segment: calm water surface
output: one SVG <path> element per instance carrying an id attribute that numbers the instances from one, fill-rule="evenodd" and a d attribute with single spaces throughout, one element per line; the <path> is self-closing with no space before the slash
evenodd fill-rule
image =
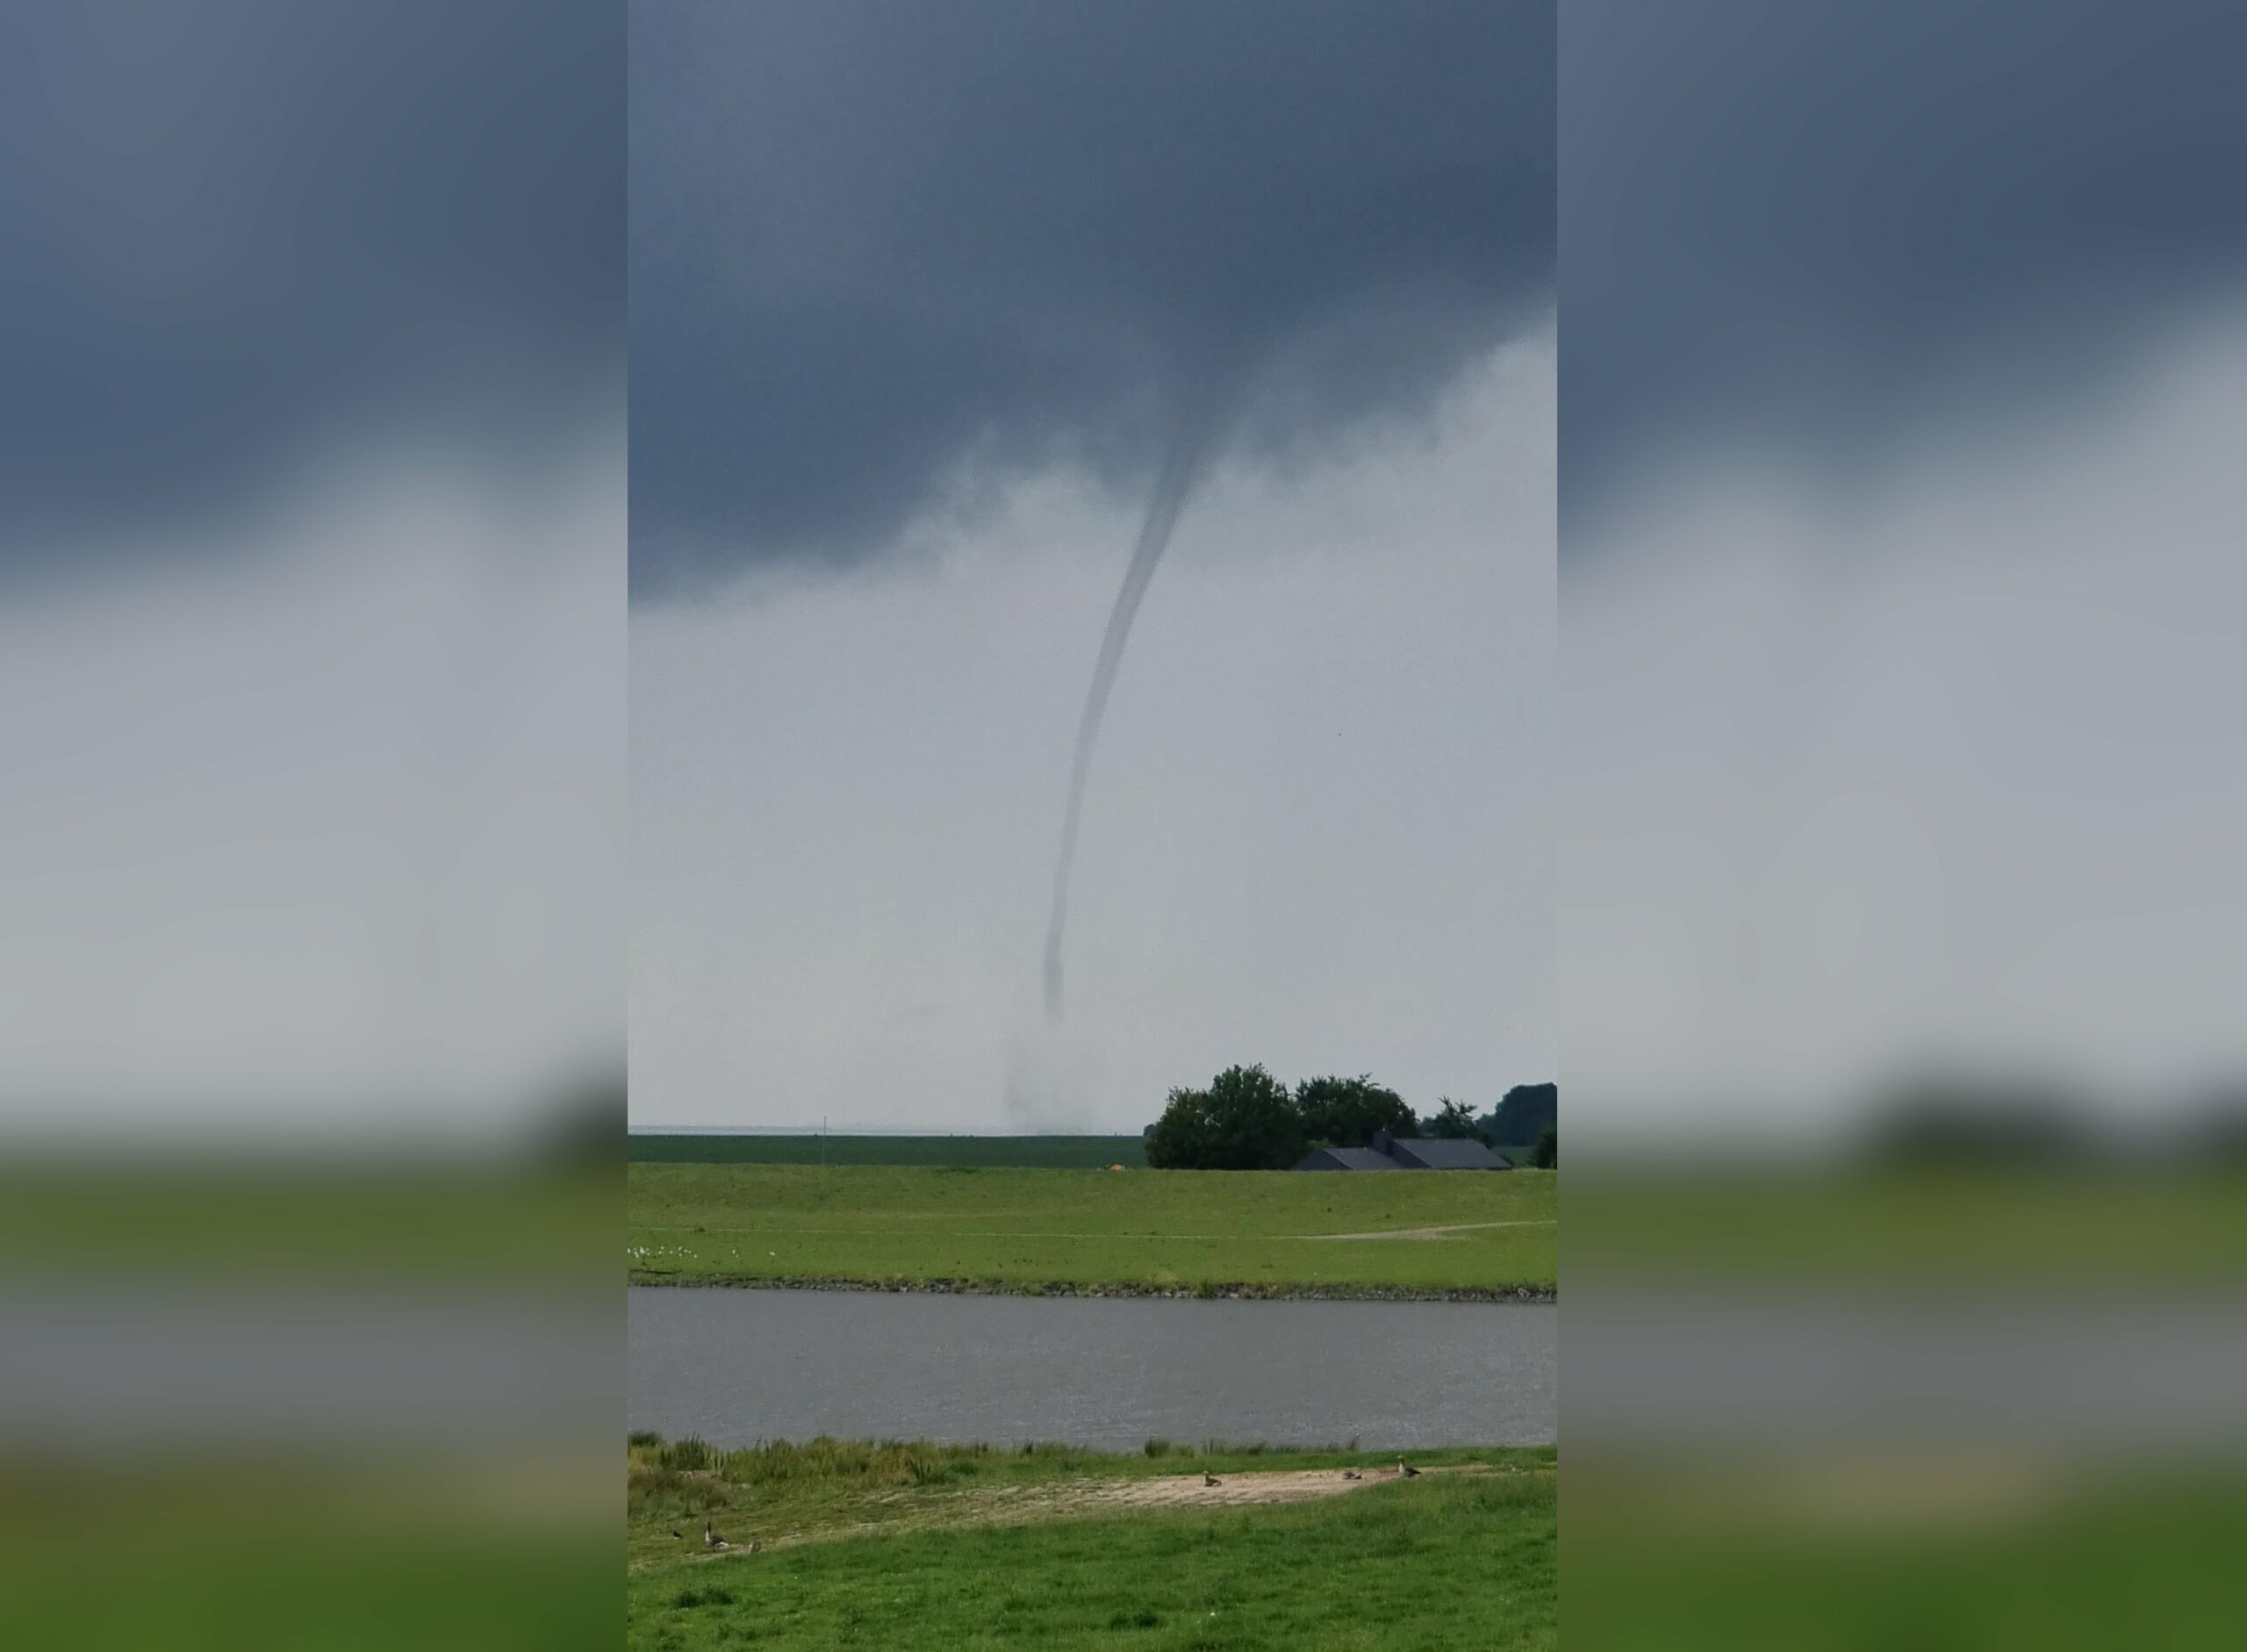
<path id="1" fill-rule="evenodd" d="M 1606 1282 L 1575 1287 L 1570 1309 L 1569 1436 L 1576 1444 L 1704 1447 L 1977 1444 L 2047 1451 L 2236 1453 L 2247 1448 L 2247 1304 L 2216 1295 L 2057 1296 L 2050 1292 L 1899 1294 L 1784 1289 L 1647 1291 Z"/>
<path id="2" fill-rule="evenodd" d="M 628 1426 L 731 1446 L 820 1435 L 1002 1442 L 1038 1440 L 1115 1449 L 1136 1448 L 1150 1437 L 1303 1444 L 1359 1440 L 1367 1449 L 1554 1442 L 1557 1426 L 1557 1306 L 1548 1304 L 1254 1302 L 1052 1298 L 655 1287 L 631 1289 L 628 1302 Z"/>
<path id="3" fill-rule="evenodd" d="M 390 1441 L 420 1445 L 601 1438 L 611 1428 L 622 1373 L 616 1304 L 607 1293 L 525 1292 L 478 1285 L 460 1289 L 209 1283 L 32 1284 L 0 1278 L 0 1456 L 22 1441 L 78 1450 L 197 1447 L 336 1445 Z"/>

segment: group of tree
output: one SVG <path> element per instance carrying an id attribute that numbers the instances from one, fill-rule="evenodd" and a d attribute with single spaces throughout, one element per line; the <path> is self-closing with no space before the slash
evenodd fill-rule
<path id="1" fill-rule="evenodd" d="M 1331 1075 L 1303 1080 L 1291 1089 L 1261 1065 L 1230 1067 L 1203 1088 L 1174 1088 L 1160 1119 L 1146 1131 L 1147 1162 L 1155 1168 L 1240 1169 L 1288 1168 L 1315 1147 L 1365 1147 L 1378 1135 L 1493 1139 L 1467 1105 L 1442 1097 L 1434 1114 L 1420 1119 L 1400 1095 L 1365 1074 L 1351 1077 Z M 1507 1103 L 1525 1089 L 1553 1091 L 1551 1085 L 1517 1088 L 1492 1117 L 1504 1115 Z"/>
<path id="2" fill-rule="evenodd" d="M 1540 1142 L 1547 1131 L 1557 1129 L 1557 1084 L 1550 1082 L 1518 1085 L 1510 1088 L 1492 1112 L 1476 1122 L 1477 1131 L 1485 1141 L 1495 1147 L 1519 1146 Z"/>

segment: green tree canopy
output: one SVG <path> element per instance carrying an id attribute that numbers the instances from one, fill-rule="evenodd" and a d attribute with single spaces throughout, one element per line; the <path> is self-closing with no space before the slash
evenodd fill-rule
<path id="1" fill-rule="evenodd" d="M 1306 1139 L 1346 1147 L 1365 1147 L 1376 1131 L 1386 1130 L 1395 1136 L 1411 1137 L 1418 1132 L 1413 1111 L 1400 1095 L 1363 1074 L 1354 1077 L 1330 1076 L 1303 1080 L 1296 1088 L 1296 1101 Z"/>
<path id="2" fill-rule="evenodd" d="M 1302 1118 L 1289 1092 L 1262 1065 L 1231 1067 L 1217 1075 L 1205 1090 L 1173 1089 L 1162 1117 L 1147 1134 L 1146 1151 L 1148 1165 L 1155 1168 L 1233 1169 L 1275 1169 L 1290 1167 L 1306 1151 Z"/>
<path id="3" fill-rule="evenodd" d="M 1535 1084 L 1518 1084 L 1508 1090 L 1496 1109 L 1480 1122 L 1486 1140 L 1494 1145 L 1517 1145 L 1534 1143 L 1545 1127 L 1557 1124 L 1557 1085 L 1552 1081 Z"/>
<path id="4" fill-rule="evenodd" d="M 1438 1112 L 1421 1122 L 1420 1133 L 1433 1138 L 1465 1139 L 1485 1139 L 1471 1110 L 1464 1103 L 1445 1097 L 1439 1097 Z"/>
<path id="5" fill-rule="evenodd" d="M 1535 1144 L 1532 1160 L 1533 1167 L 1541 1168 L 1557 1168 L 1557 1125 L 1547 1125 Z"/>

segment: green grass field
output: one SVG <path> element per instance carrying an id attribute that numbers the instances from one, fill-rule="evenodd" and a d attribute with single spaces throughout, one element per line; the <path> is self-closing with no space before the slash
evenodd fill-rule
<path id="1" fill-rule="evenodd" d="M 1102 1169 L 1119 1161 L 1131 1168 L 1145 1167 L 1144 1138 L 1139 1136 L 1035 1136 L 638 1135 L 628 1137 L 628 1158 L 634 1162 L 667 1163 L 1012 1167 Z"/>
<path id="2" fill-rule="evenodd" d="M 1411 1482 L 1379 1476 L 1394 1454 L 1219 1449 L 1210 1454 L 1120 1457 L 1045 1447 L 1023 1450 L 817 1442 L 717 1454 L 642 1441 L 630 1452 L 627 1645 L 670 1650 L 744 1643 L 779 1648 L 1178 1648 L 1400 1649 L 1547 1648 L 1556 1645 L 1555 1458 L 1551 1449 L 1412 1454 L 1430 1472 Z M 1206 1469 L 1239 1493 L 1265 1475 L 1341 1483 L 1345 1466 L 1361 1467 L 1369 1481 L 1310 1501 L 1192 1507 Z M 699 1541 L 707 1518 L 737 1548 L 711 1559 Z M 1103 1511 L 1133 1494 L 1167 1499 L 1124 1514 Z"/>
<path id="3" fill-rule="evenodd" d="M 2234 1285 L 2247 1278 L 2247 1171 L 2236 1166 L 2090 1166 L 2075 1168 L 1988 1167 L 1933 1169 L 1845 1167 L 1804 1169 L 1683 1166 L 1631 1172 L 1578 1169 L 1572 1177 L 1569 1264 L 1591 1275 L 1665 1279 L 1851 1282 L 1950 1289 L 2000 1284 L 2066 1288 Z"/>
<path id="4" fill-rule="evenodd" d="M 2239 1556 L 2247 1540 L 2247 1477 L 2221 1458 L 2205 1469 L 2071 1476 L 2050 1464 L 1964 1462 L 1965 1477 L 1922 1453 L 1933 1483 L 1913 1493 L 1914 1465 L 1851 1466 L 1848 1491 L 1826 1483 L 1815 1459 L 1752 1468 L 1691 1460 L 1621 1472 L 1608 1463 L 1577 1472 L 1571 1489 L 1566 1600 L 1572 1652 L 1878 1652 L 1902 1648 L 1960 1652 L 1992 1648 L 2066 1652 L 2117 1648 L 2220 1648 L 2241 1644 Z"/>
<path id="5" fill-rule="evenodd" d="M 614 1579 L 614 1499 L 594 1502 L 590 1477 L 558 1492 L 551 1465 L 452 1452 L 426 1462 L 408 1449 L 385 1460 L 308 1461 L 306 1454 L 216 1449 L 183 1454 L 159 1449 L 90 1461 L 0 1454 L 0 1643 L 17 1648 L 180 1648 L 205 1652 L 291 1648 L 292 1652 L 482 1652 L 499 1648 L 594 1652 L 616 1646 L 622 1617 Z"/>
<path id="6" fill-rule="evenodd" d="M 754 1284 L 771 1282 L 958 1282 L 984 1289 L 1089 1288 L 1327 1292 L 1552 1289 L 1556 1282 L 1557 1186 L 1554 1172 L 1354 1174 L 850 1167 L 638 1165 L 628 1167 L 628 1277 L 638 1282 Z"/>
<path id="7" fill-rule="evenodd" d="M 607 1279 L 621 1214 L 614 1166 L 571 1168 L 403 1162 L 367 1164 L 277 1157 L 164 1163 L 121 1155 L 105 1161 L 86 1156 L 0 1166 L 0 1270 L 60 1278 L 320 1280 L 327 1284 L 436 1278 L 456 1282 L 599 1287 Z"/>

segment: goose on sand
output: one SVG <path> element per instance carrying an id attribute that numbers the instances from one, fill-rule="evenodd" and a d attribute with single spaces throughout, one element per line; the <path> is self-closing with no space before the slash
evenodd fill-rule
<path id="1" fill-rule="evenodd" d="M 1404 1477 L 1419 1477 L 1420 1471 L 1406 1463 L 1400 1455 L 1399 1465 L 1400 1475 Z"/>

